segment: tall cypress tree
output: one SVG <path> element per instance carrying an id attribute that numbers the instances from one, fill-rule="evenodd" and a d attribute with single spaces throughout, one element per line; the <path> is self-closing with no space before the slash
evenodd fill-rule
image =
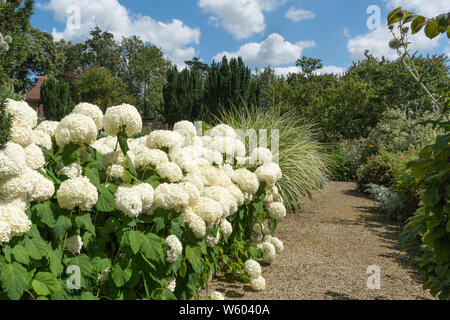
<path id="1" fill-rule="evenodd" d="M 64 81 L 53 78 L 49 78 L 41 87 L 41 101 L 43 105 L 44 109 L 44 114 L 48 120 L 59 121 L 71 112 L 74 106 L 74 104 L 70 94 L 70 88 L 69 84 Z"/>

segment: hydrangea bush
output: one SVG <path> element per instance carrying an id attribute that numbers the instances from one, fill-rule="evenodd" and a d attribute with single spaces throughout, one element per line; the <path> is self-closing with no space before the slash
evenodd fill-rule
<path id="1" fill-rule="evenodd" d="M 286 211 L 276 185 L 282 176 L 279 166 L 272 162 L 270 150 L 258 148 L 247 154 L 245 147 L 231 127 L 221 124 L 203 135 L 188 120 L 175 124 L 173 131 L 162 130 L 141 136 L 142 120 L 136 108 L 128 104 L 109 108 L 104 115 L 96 105 L 82 103 L 60 122 L 45 121 L 37 125 L 37 113 L 24 102 L 8 100 L 6 110 L 13 118 L 11 139 L 0 153 L 0 298 L 19 299 L 184 299 L 199 298 L 199 288 L 207 286 L 213 272 L 230 272 L 239 275 L 256 290 L 264 290 L 266 285 L 258 260 L 270 264 L 283 249 L 283 242 L 273 236 L 277 223 L 285 217 Z M 222 293 L 213 292 L 211 299 L 223 299 Z M 107 135 L 98 135 L 102 129 Z"/>

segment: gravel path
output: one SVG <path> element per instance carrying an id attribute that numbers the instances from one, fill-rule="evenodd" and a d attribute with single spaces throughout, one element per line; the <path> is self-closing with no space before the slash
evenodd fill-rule
<path id="1" fill-rule="evenodd" d="M 284 241 L 285 249 L 270 266 L 263 266 L 263 276 L 266 280 L 267 288 L 262 292 L 255 292 L 247 285 L 240 283 L 239 279 L 233 279 L 218 277 L 212 282 L 210 289 L 225 292 L 227 299 L 262 300 L 316 300 L 345 299 L 360 300 L 387 299 L 391 300 L 402 299 L 412 300 L 419 299 L 433 299 L 430 294 L 423 292 L 420 277 L 409 265 L 409 256 L 398 247 L 398 239 L 400 229 L 399 225 L 385 220 L 375 209 L 373 201 L 356 191 L 356 186 L 352 183 L 338 183 L 334 182 L 327 185 L 325 189 L 314 194 L 311 203 L 301 208 L 298 213 L 289 215 L 278 225 L 277 236 Z M 381 273 L 381 290 L 369 290 L 366 285 L 368 277 L 367 268 L 373 265 L 379 266 Z"/>

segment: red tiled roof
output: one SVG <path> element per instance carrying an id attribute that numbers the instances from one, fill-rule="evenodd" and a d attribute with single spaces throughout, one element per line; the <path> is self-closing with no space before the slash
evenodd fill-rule
<path id="1" fill-rule="evenodd" d="M 26 98 L 26 101 L 40 101 L 40 93 L 42 84 L 48 79 L 48 78 L 44 76 L 40 76 L 38 77 L 38 81 L 36 84 L 30 91 L 25 94 Z"/>

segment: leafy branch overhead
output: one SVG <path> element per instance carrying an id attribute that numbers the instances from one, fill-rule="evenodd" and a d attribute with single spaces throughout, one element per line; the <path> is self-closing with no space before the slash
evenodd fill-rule
<path id="1" fill-rule="evenodd" d="M 428 18 L 418 14 L 412 12 L 406 11 L 400 7 L 391 11 L 388 16 L 388 26 L 392 27 L 391 26 L 396 23 L 400 23 L 402 27 L 407 23 L 411 23 L 411 31 L 413 35 L 419 32 L 425 27 L 424 31 L 426 36 L 431 39 L 433 39 L 443 33 L 447 33 L 447 37 L 450 38 L 450 12 L 441 14 L 437 16 L 432 18 Z"/>

